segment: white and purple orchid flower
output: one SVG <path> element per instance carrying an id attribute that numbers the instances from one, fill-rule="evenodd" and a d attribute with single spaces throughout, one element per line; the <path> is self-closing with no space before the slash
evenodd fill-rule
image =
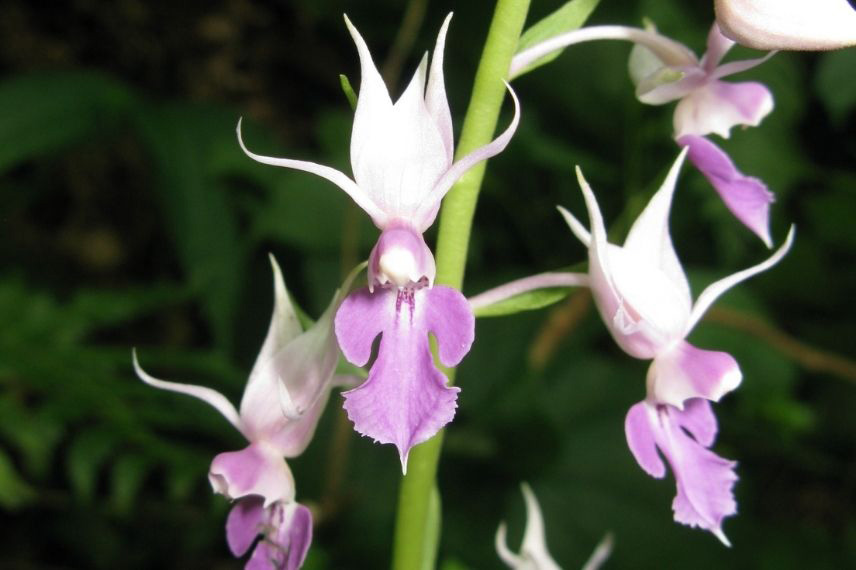
<path id="1" fill-rule="evenodd" d="M 733 463 L 719 458 L 707 449 L 713 443 L 717 424 L 707 401 L 716 401 L 739 385 L 743 376 L 735 359 L 727 353 L 700 349 L 687 342 L 686 337 L 715 300 L 733 286 L 769 268 L 782 259 L 792 245 L 794 234 L 793 226 L 783 245 L 765 261 L 715 282 L 707 287 L 693 303 L 689 285 L 673 246 L 668 225 L 669 212 L 679 170 L 687 153 L 685 148 L 670 170 L 663 184 L 634 223 L 623 246 L 608 243 L 604 222 L 593 192 L 577 168 L 577 174 L 589 215 L 589 231 L 568 211 L 559 207 L 572 232 L 589 248 L 589 282 L 598 309 L 613 338 L 622 349 L 633 357 L 652 360 L 647 376 L 647 399 L 631 408 L 626 421 L 628 443 L 639 464 L 654 477 L 664 477 L 665 471 L 654 447 L 659 448 L 671 466 L 677 480 L 678 494 L 673 505 L 676 521 L 708 530 L 727 543 L 721 529 L 721 520 L 737 510 L 730 490 L 737 476 L 733 473 Z"/>
<path id="2" fill-rule="evenodd" d="M 447 366 L 456 366 L 468 351 L 474 337 L 474 318 L 465 297 L 452 288 L 435 285 L 435 260 L 422 235 L 436 217 L 442 199 L 457 179 L 478 163 L 503 151 L 516 129 L 519 117 L 518 102 L 509 87 L 516 110 L 510 126 L 494 141 L 455 161 L 452 122 L 443 79 L 443 54 L 450 13 L 439 32 L 429 71 L 426 56 L 401 96 L 394 104 L 364 41 L 349 19 L 344 18 L 360 56 L 361 80 L 351 139 L 351 161 L 354 179 L 337 170 L 311 162 L 262 156 L 250 152 L 240 141 L 245 153 L 258 162 L 307 171 L 328 179 L 347 193 L 371 218 L 382 233 L 370 255 L 368 267 L 368 287 L 354 292 L 345 300 L 335 319 L 336 334 L 346 359 L 361 367 L 369 362 L 373 340 L 381 334 L 380 346 L 366 383 L 346 393 L 344 406 L 357 431 L 382 443 L 392 443 L 398 448 L 403 470 L 411 447 L 430 438 L 454 417 L 458 388 L 448 387 L 446 376 L 434 366 L 428 342 L 429 331 L 438 340 L 440 361 Z"/>
<path id="3" fill-rule="evenodd" d="M 630 74 L 636 85 L 636 95 L 645 104 L 659 105 L 678 100 L 674 116 L 674 138 L 680 146 L 690 148 L 690 160 L 705 175 L 731 212 L 770 247 L 769 226 L 769 208 L 774 196 L 759 179 L 742 174 L 721 148 L 705 137 L 713 133 L 728 139 L 731 128 L 738 125 L 756 126 L 773 108 L 773 98 L 766 87 L 756 82 L 729 83 L 721 81 L 723 77 L 750 69 L 764 62 L 771 54 L 761 58 L 721 64 L 721 60 L 734 43 L 720 33 L 715 23 L 708 34 L 707 53 L 700 59 L 687 47 L 654 31 L 622 26 L 596 26 L 579 29 L 550 38 L 515 55 L 510 66 L 510 77 L 520 75 L 534 62 L 548 54 L 571 45 L 594 40 L 624 40 L 636 43 L 630 59 Z"/>
<path id="4" fill-rule="evenodd" d="M 715 22 L 708 35 L 707 50 L 700 61 L 688 49 L 684 51 L 682 60 L 663 60 L 643 44 L 637 44 L 631 55 L 629 67 L 639 100 L 647 104 L 658 105 L 678 100 L 673 117 L 674 138 L 680 146 L 689 148 L 689 159 L 705 176 L 734 215 L 769 246 L 773 246 L 769 234 L 769 209 L 774 197 L 761 180 L 742 174 L 724 151 L 705 136 L 713 133 L 727 139 L 733 126 L 757 126 L 774 107 L 773 98 L 767 87 L 757 82 L 732 83 L 721 81 L 723 77 L 748 70 L 762 63 L 771 56 L 722 64 L 722 59 L 735 43 L 720 32 Z"/>
<path id="5" fill-rule="evenodd" d="M 507 547 L 506 528 L 504 521 L 499 525 L 495 539 L 495 547 L 500 558 L 512 570 L 560 570 L 560 566 L 554 560 L 547 549 L 544 522 L 539 503 L 534 493 L 527 483 L 520 483 L 526 506 L 526 521 L 523 539 L 519 553 L 515 554 Z M 610 555 L 612 550 L 612 535 L 607 532 L 581 570 L 598 570 Z"/>
<path id="6" fill-rule="evenodd" d="M 338 359 L 338 352 L 333 333 L 333 316 L 342 299 L 338 292 L 324 314 L 308 330 L 303 331 L 288 295 L 279 267 L 271 256 L 274 275 L 275 307 L 266 338 L 250 374 L 239 411 L 221 394 L 208 387 L 165 381 L 152 377 L 143 370 L 134 354 L 134 365 L 137 375 L 146 383 L 157 388 L 189 395 L 208 403 L 225 417 L 250 443 L 243 450 L 218 454 L 213 460 L 209 472 L 209 480 L 214 491 L 236 501 L 227 521 L 227 539 L 234 556 L 242 556 L 252 545 L 257 535 L 263 535 L 246 566 L 248 570 L 275 570 L 300 568 L 312 538 L 312 519 L 309 510 L 295 501 L 296 493 L 294 479 L 285 458 L 294 458 L 304 451 L 312 437 L 331 390 L 335 385 L 346 383 L 334 374 Z M 352 276 L 342 288 L 347 290 Z"/>
<path id="7" fill-rule="evenodd" d="M 849 0 L 717 0 L 714 2 L 717 20 L 725 34 L 739 43 L 748 47 L 764 50 L 824 50 L 837 49 L 856 45 L 856 11 Z"/>

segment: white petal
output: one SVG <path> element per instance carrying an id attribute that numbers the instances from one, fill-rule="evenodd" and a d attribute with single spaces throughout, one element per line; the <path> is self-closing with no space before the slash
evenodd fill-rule
<path id="1" fill-rule="evenodd" d="M 386 222 L 386 215 L 378 208 L 365 191 L 346 175 L 340 171 L 330 167 L 311 162 L 259 155 L 248 150 L 242 139 L 241 124 L 243 120 L 239 119 L 237 127 L 237 137 L 241 148 L 246 155 L 260 163 L 306 171 L 326 179 L 335 184 L 352 198 L 358 206 L 364 210 L 373 220 L 375 224 L 379 226 Z"/>
<path id="2" fill-rule="evenodd" d="M 567 210 L 561 206 L 556 206 L 574 235 L 588 248 L 591 242 L 591 236 L 589 232 L 581 222 Z"/>
<path id="3" fill-rule="evenodd" d="M 788 252 L 793 242 L 795 234 L 795 228 L 792 224 L 784 243 L 773 255 L 763 262 L 754 266 L 738 272 L 711 284 L 700 294 L 693 308 L 685 333 L 688 334 L 714 301 L 729 289 L 741 282 L 755 275 L 768 269 L 780 261 Z"/>
<path id="4" fill-rule="evenodd" d="M 847 0 L 715 0 L 715 7 L 717 20 L 724 34 L 742 44 L 756 49 L 815 50 L 835 49 L 856 45 L 856 12 Z"/>
<path id="5" fill-rule="evenodd" d="M 508 83 L 504 82 L 511 96 L 514 106 L 514 115 L 510 124 L 503 133 L 491 142 L 473 151 L 456 161 L 442 176 L 427 195 L 423 197 L 415 216 L 411 221 L 420 231 L 424 231 L 434 222 L 441 200 L 457 180 L 477 164 L 502 152 L 510 141 L 519 123 L 520 112 L 518 99 L 515 92 Z"/>
<path id="6" fill-rule="evenodd" d="M 194 397 L 207 403 L 213 407 L 237 429 L 243 433 L 238 413 L 230 402 L 220 393 L 210 388 L 196 385 L 178 383 L 161 380 L 151 376 L 142 369 L 137 359 L 136 350 L 132 350 L 133 365 L 137 376 L 147 384 L 157 388 L 184 394 Z"/>
<path id="7" fill-rule="evenodd" d="M 507 566 L 513 570 L 522 566 L 524 562 L 523 558 L 511 552 L 507 545 L 507 534 L 505 522 L 499 524 L 495 538 L 495 546 L 499 556 Z"/>
<path id="8" fill-rule="evenodd" d="M 629 255 L 664 272 L 682 296 L 681 300 L 685 301 L 688 309 L 691 303 L 690 288 L 674 248 L 669 229 L 669 215 L 677 178 L 687 153 L 686 147 L 681 152 L 672 166 L 660 188 L 634 223 L 624 243 L 624 248 Z"/>
<path id="9" fill-rule="evenodd" d="M 427 60 L 423 59 L 413 78 L 398 101 L 392 105 L 386 88 L 375 67 L 364 41 L 352 25 L 348 24 L 359 52 L 363 74 L 351 142 L 351 159 L 355 180 L 384 214 L 386 220 L 381 229 L 391 220 L 412 220 L 419 205 L 451 163 L 444 134 L 425 102 L 425 83 Z M 444 113 L 437 100 L 442 83 L 432 85 L 432 104 L 439 115 Z M 442 72 L 436 78 L 442 82 Z M 452 128 L 450 123 L 441 128 Z M 437 65 L 442 65 L 442 57 Z"/>
<path id="10" fill-rule="evenodd" d="M 683 66 L 693 66 L 699 64 L 696 56 L 685 46 L 655 32 L 624 26 L 590 26 L 571 31 L 548 39 L 525 50 L 515 55 L 512 60 L 509 71 L 509 77 L 513 79 L 526 69 L 530 64 L 544 56 L 564 47 L 588 41 L 610 39 L 631 41 L 638 44 L 642 44 L 655 54 L 665 65 L 678 67 Z"/>
<path id="11" fill-rule="evenodd" d="M 542 514 L 537 499 L 528 484 L 522 482 L 521 487 L 523 492 L 526 505 L 527 516 L 521 552 L 527 559 L 534 563 L 534 567 L 538 570 L 560 570 L 559 566 L 552 558 L 547 550 L 545 529 Z"/>
<path id="12" fill-rule="evenodd" d="M 429 112 L 434 119 L 442 138 L 447 151 L 447 160 L 451 164 L 453 160 L 454 144 L 451 114 L 445 90 L 443 69 L 444 49 L 447 30 L 453 14 L 449 13 L 444 21 L 437 38 L 432 57 L 425 98 L 425 103 Z"/>

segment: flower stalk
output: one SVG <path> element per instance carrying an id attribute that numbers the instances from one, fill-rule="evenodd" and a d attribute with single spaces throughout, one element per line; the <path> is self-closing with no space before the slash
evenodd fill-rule
<path id="1" fill-rule="evenodd" d="M 498 0 L 475 79 L 473 91 L 464 121 L 456 156 L 460 158 L 491 141 L 496 128 L 502 102 L 506 94 L 505 79 L 525 21 L 529 5 L 529 0 Z M 392 565 L 395 570 L 409 570 L 433 567 L 436 545 L 427 539 L 437 533 L 429 525 L 439 525 L 439 517 L 429 517 L 431 501 L 444 433 L 440 431 L 435 437 L 412 449 L 407 475 L 403 477 L 399 497 Z M 485 169 L 485 163 L 481 163 L 470 170 L 456 183 L 446 197 L 441 209 L 438 241 L 436 249 L 436 283 L 460 289 L 462 285 L 473 216 Z M 449 385 L 454 382 L 454 370 L 448 370 Z"/>

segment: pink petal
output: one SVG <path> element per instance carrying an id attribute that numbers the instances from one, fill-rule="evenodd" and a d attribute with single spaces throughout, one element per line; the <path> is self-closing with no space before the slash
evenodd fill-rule
<path id="1" fill-rule="evenodd" d="M 677 487 L 677 493 L 673 503 L 675 521 L 691 526 L 696 526 L 709 531 L 727 545 L 729 544 L 721 528 L 723 518 L 736 513 L 736 503 L 733 496 L 732 487 L 737 478 L 734 472 L 735 462 L 722 459 L 706 448 L 713 443 L 717 429 L 716 421 L 707 400 L 695 399 L 688 401 L 683 411 L 667 405 L 652 405 L 646 402 L 641 402 L 633 406 L 629 412 L 625 423 L 628 441 L 634 456 L 645 471 L 656 477 L 663 476 L 662 463 L 656 455 L 657 448 L 669 463 L 675 476 Z"/>
<path id="2" fill-rule="evenodd" d="M 735 42 L 722 34 L 717 23 L 715 21 L 709 32 L 707 40 L 707 49 L 700 63 L 701 67 L 707 72 L 711 72 L 717 67 L 724 56 L 733 46 Z"/>
<path id="3" fill-rule="evenodd" d="M 213 459 L 209 472 L 209 480 L 215 492 L 220 493 L 231 499 L 237 499 L 251 495 L 263 497 L 265 508 L 277 501 L 289 502 L 293 500 L 295 491 L 294 479 L 288 466 L 280 454 L 269 445 L 262 443 L 254 443 L 241 451 L 221 453 Z"/>
<path id="4" fill-rule="evenodd" d="M 259 531 L 265 535 L 258 543 L 244 570 L 296 570 L 302 566 L 312 539 L 312 518 L 310 510 L 298 503 L 277 503 L 266 509 L 264 525 Z"/>
<path id="5" fill-rule="evenodd" d="M 376 286 L 390 286 L 403 287 L 417 284 L 424 279 L 424 284 L 433 285 L 436 272 L 434 257 L 420 233 L 404 223 L 392 223 L 385 228 L 371 252 L 367 269 L 370 292 Z"/>
<path id="6" fill-rule="evenodd" d="M 809 2 L 802 0 L 715 0 L 715 7 L 717 20 L 724 34 L 745 46 L 757 49 L 814 50 L 836 49 L 856 45 L 856 12 L 847 0 L 813 0 Z"/>
<path id="7" fill-rule="evenodd" d="M 754 177 L 746 176 L 739 171 L 724 151 L 706 138 L 699 136 L 686 135 L 677 139 L 678 144 L 689 148 L 689 159 L 705 176 L 723 200 L 726 206 L 741 222 L 762 239 L 769 248 L 772 244 L 769 231 L 769 215 L 770 205 L 774 200 L 774 196 L 762 181 Z"/>
<path id="8" fill-rule="evenodd" d="M 287 570 L 296 570 L 302 566 L 308 552 L 313 537 L 312 518 L 311 512 L 307 507 L 298 504 L 296 509 L 292 516 L 289 532 L 289 550 L 285 568 Z"/>
<path id="9" fill-rule="evenodd" d="M 236 557 L 242 557 L 249 549 L 262 529 L 264 513 L 263 500 L 258 497 L 249 497 L 237 501 L 232 508 L 227 518 L 226 526 L 227 542 L 232 553 Z"/>
<path id="10" fill-rule="evenodd" d="M 644 402 L 640 402 L 631 407 L 625 419 L 625 433 L 629 448 L 637 462 L 644 471 L 655 478 L 663 478 L 666 473 L 665 466 L 657 451 L 655 437 L 650 417 L 650 406 Z"/>
<path id="11" fill-rule="evenodd" d="M 274 263 L 276 300 L 273 316 L 267 338 L 253 368 L 241 402 L 241 419 L 244 435 L 251 441 L 265 441 L 274 446 L 281 456 L 292 457 L 301 454 L 314 433 L 318 418 L 329 395 L 338 358 L 338 351 L 333 331 L 333 316 L 339 302 L 338 295 L 334 297 L 324 314 L 306 331 L 302 332 L 291 304 L 278 267 Z"/>
<path id="12" fill-rule="evenodd" d="M 648 377 L 648 393 L 656 402 L 671 405 L 682 410 L 685 401 L 694 398 L 703 398 L 708 400 L 717 401 L 724 395 L 738 387 L 742 379 L 742 374 L 736 360 L 727 353 L 699 349 L 682 340 L 668 350 L 657 355 L 649 368 Z"/>
<path id="13" fill-rule="evenodd" d="M 675 138 L 678 139 L 686 135 L 704 136 L 713 133 L 728 139 L 732 127 L 740 125 L 757 126 L 767 114 L 772 111 L 774 104 L 772 94 L 764 85 L 756 82 L 731 83 L 713 80 L 683 98 L 676 107 L 673 119 Z"/>
<path id="14" fill-rule="evenodd" d="M 446 386 L 447 379 L 434 365 L 427 334 L 433 333 L 438 342 L 440 359 L 446 366 L 455 366 L 468 351 L 474 336 L 474 319 L 465 298 L 456 290 L 442 286 L 413 291 L 394 289 L 378 289 L 372 294 L 367 288 L 353 292 L 343 303 L 336 317 L 336 333 L 345 357 L 359 367 L 367 362 L 375 336 L 382 333 L 377 357 L 364 384 L 345 393 L 345 408 L 357 431 L 382 443 L 393 443 L 398 448 L 404 471 L 410 447 L 428 439 L 454 417 L 458 388 Z"/>

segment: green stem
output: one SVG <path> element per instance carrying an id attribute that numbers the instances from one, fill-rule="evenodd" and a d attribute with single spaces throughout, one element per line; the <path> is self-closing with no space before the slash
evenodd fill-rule
<path id="1" fill-rule="evenodd" d="M 502 81 L 506 77 L 527 15 L 530 0 L 498 0 L 476 75 L 472 94 L 465 118 L 457 151 L 458 158 L 490 142 L 495 131 L 506 88 Z M 439 517 L 430 517 L 430 508 L 444 432 L 440 431 L 434 438 L 412 449 L 409 455 L 407 476 L 403 477 L 400 489 L 394 543 L 393 570 L 429 570 L 434 564 L 436 544 L 430 544 L 434 529 L 428 529 L 431 524 L 439 524 Z M 486 165 L 482 163 L 472 169 L 459 180 L 445 198 L 440 216 L 438 241 L 436 251 L 437 273 L 436 282 L 460 289 L 462 285 L 473 216 Z M 454 370 L 446 370 L 450 385 L 454 382 Z"/>

